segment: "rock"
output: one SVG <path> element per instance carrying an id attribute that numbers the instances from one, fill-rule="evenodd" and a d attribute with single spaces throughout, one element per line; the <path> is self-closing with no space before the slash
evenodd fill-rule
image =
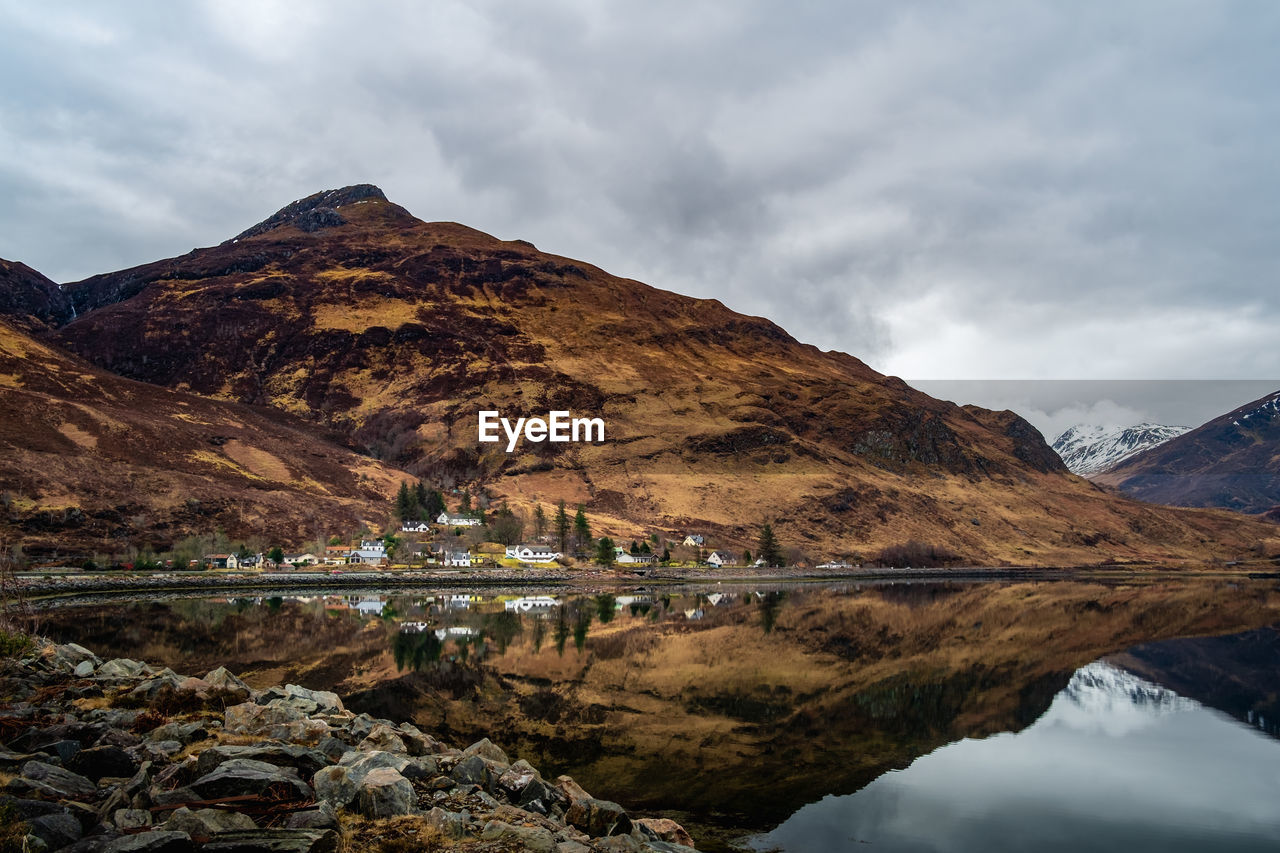
<path id="1" fill-rule="evenodd" d="M 352 752 L 345 754 L 338 764 L 349 768 L 355 773 L 362 775 L 374 769 L 381 768 L 390 768 L 399 773 L 403 771 L 410 762 L 406 756 L 380 751 L 372 751 L 370 752 Z"/>
<path id="2" fill-rule="evenodd" d="M 632 821 L 633 827 L 638 830 L 648 839 L 666 842 L 690 848 L 694 847 L 694 841 L 687 831 L 679 824 L 673 820 L 662 818 L 641 818 Z"/>
<path id="3" fill-rule="evenodd" d="M 224 667 L 219 667 L 204 675 L 203 680 L 215 689 L 232 692 L 240 695 L 242 699 L 247 700 L 252 694 L 251 688 L 244 682 Z"/>
<path id="4" fill-rule="evenodd" d="M 490 766 L 486 760 L 478 755 L 473 755 L 459 761 L 450 772 L 450 776 L 461 785 L 478 785 L 487 787 L 491 775 Z M 497 770 L 499 775 L 502 770 Z"/>
<path id="5" fill-rule="evenodd" d="M 329 691 L 310 690 L 297 685 L 289 684 L 284 689 L 287 701 L 301 707 L 308 705 L 312 706 L 306 713 L 339 713 L 345 710 L 341 701 L 337 694 Z"/>
<path id="6" fill-rule="evenodd" d="M 141 676 L 145 670 L 145 665 L 140 662 L 130 659 L 114 659 L 102 664 L 96 669 L 96 678 L 101 679 L 118 679 L 133 678 Z"/>
<path id="7" fill-rule="evenodd" d="M 359 742 L 357 749 L 361 751 L 372 751 L 376 750 L 407 755 L 409 751 L 404 741 L 398 732 L 385 724 L 376 724 L 364 739 Z"/>
<path id="8" fill-rule="evenodd" d="M 40 790 L 51 793 L 56 797 L 85 798 L 94 795 L 97 790 L 95 783 L 83 776 L 60 767 L 38 761 L 30 761 L 22 767 L 22 779 L 16 779 L 9 783 L 25 781 L 33 784 Z"/>
<path id="9" fill-rule="evenodd" d="M 125 831 L 144 829 L 152 826 L 152 817 L 149 810 L 141 809 L 122 808 L 114 810 L 111 821 L 116 828 Z"/>
<path id="10" fill-rule="evenodd" d="M 95 665 L 93 661 L 89 660 L 84 660 L 75 666 L 74 671 L 74 675 L 81 678 L 86 678 L 92 676 L 95 670 Z"/>
<path id="11" fill-rule="evenodd" d="M 689 846 L 658 840 L 647 840 L 641 846 L 643 851 L 655 853 L 700 853 L 694 848 Z"/>
<path id="12" fill-rule="evenodd" d="M 332 762 L 338 762 L 351 748 L 338 738 L 331 736 L 326 736 L 321 738 L 315 748 Z"/>
<path id="13" fill-rule="evenodd" d="M 375 725 L 379 722 L 366 713 L 362 713 L 348 722 L 346 726 L 346 730 L 352 737 L 354 742 L 361 740 L 370 733 Z"/>
<path id="14" fill-rule="evenodd" d="M 507 767 L 511 763 L 503 750 L 494 744 L 487 737 L 468 746 L 463 752 L 463 757 L 479 756 Z"/>
<path id="15" fill-rule="evenodd" d="M 305 810 L 292 813 L 287 821 L 287 828 L 296 829 L 332 829 L 337 830 L 339 826 L 335 810 L 328 802 L 321 802 L 318 808 Z"/>
<path id="16" fill-rule="evenodd" d="M 314 745 L 329 735 L 330 731 L 329 725 L 320 720 L 305 718 L 291 722 L 275 725 L 270 728 L 269 734 L 272 739 Z"/>
<path id="17" fill-rule="evenodd" d="M 178 684 L 176 689 L 182 692 L 191 692 L 203 697 L 207 695 L 214 687 L 203 679 L 189 676 L 181 680 Z"/>
<path id="18" fill-rule="evenodd" d="M 349 767 L 339 765 L 323 768 L 313 776 L 312 783 L 317 801 L 330 804 L 335 808 L 343 808 L 350 804 L 356 796 L 358 780 Z"/>
<path id="19" fill-rule="evenodd" d="M 617 835 L 594 842 L 593 847 L 602 853 L 644 853 L 646 846 L 629 835 Z M 664 842 L 650 842 L 654 844 L 661 844 Z"/>
<path id="20" fill-rule="evenodd" d="M 72 672 L 79 664 L 87 662 L 95 666 L 101 663 L 100 659 L 91 651 L 75 643 L 67 643 L 52 647 L 51 661 L 56 668 L 65 672 Z"/>
<path id="21" fill-rule="evenodd" d="M 571 777 L 564 775 L 557 777 L 556 784 L 557 789 L 562 793 L 570 804 L 580 800 L 585 800 L 592 799 L 592 796 L 587 792 L 575 781 Z"/>
<path id="22" fill-rule="evenodd" d="M 9 771 L 18 770 L 29 761 L 45 760 L 49 757 L 47 754 L 38 752 L 15 752 L 0 748 L 0 770 Z"/>
<path id="23" fill-rule="evenodd" d="M 291 790 L 295 798 L 305 798 L 311 796 L 311 790 L 298 776 L 293 768 L 280 768 L 264 762 L 247 759 L 230 759 L 219 765 L 216 769 L 192 782 L 190 787 L 204 799 L 212 799 L 249 794 L 261 795 L 270 787 Z"/>
<path id="24" fill-rule="evenodd" d="M 112 841 L 103 848 L 103 853 L 192 853 L 196 848 L 188 834 L 183 832 L 165 831 L 149 831 L 131 835 L 123 836 Z"/>
<path id="25" fill-rule="evenodd" d="M 202 776 L 211 772 L 227 760 L 239 758 L 255 760 L 281 767 L 293 767 L 303 778 L 309 778 L 330 763 L 327 757 L 317 750 L 294 744 L 258 744 L 241 746 L 231 745 L 220 745 L 207 748 L 199 754 L 196 767 L 197 774 Z"/>
<path id="26" fill-rule="evenodd" d="M 271 830 L 239 831 L 222 834 L 202 847 L 204 853 L 337 853 L 339 842 L 338 833 L 330 829 L 273 829 Z"/>
<path id="27" fill-rule="evenodd" d="M 557 849 L 558 853 L 593 853 L 592 848 L 580 842 L 573 840 L 559 842 Z"/>
<path id="28" fill-rule="evenodd" d="M 182 751 L 184 745 L 176 740 L 157 740 L 143 743 L 138 750 L 143 758 L 155 761 L 167 759 Z"/>
<path id="29" fill-rule="evenodd" d="M 430 779 L 440 774 L 439 765 L 435 758 L 428 756 L 420 756 L 411 759 L 400 771 L 407 779 Z"/>
<path id="30" fill-rule="evenodd" d="M 136 746 L 142 742 L 142 738 L 135 733 L 118 728 L 108 728 L 99 736 L 94 746 L 107 746 L 112 745 L 124 747 Z M 133 725 L 134 721 L 130 720 L 126 725 Z"/>
<path id="31" fill-rule="evenodd" d="M 248 702 L 228 707 L 224 714 L 224 730 L 229 733 L 258 735 L 267 734 L 272 727 L 304 719 L 306 714 L 278 699 L 264 705 Z"/>
<path id="32" fill-rule="evenodd" d="M 439 754 L 445 750 L 444 745 L 434 738 L 420 731 L 416 726 L 406 722 L 399 725 L 399 736 L 408 749 L 410 755 L 415 756 Z"/>
<path id="33" fill-rule="evenodd" d="M 511 842 L 519 844 L 521 849 L 537 853 L 557 853 L 557 844 L 552 833 L 546 829 L 541 827 L 514 826 L 497 820 L 491 820 L 484 827 L 481 833 L 481 839 Z"/>
<path id="34" fill-rule="evenodd" d="M 499 776 L 496 781 L 497 788 L 509 798 L 512 802 L 519 803 L 524 791 L 535 779 L 539 778 L 539 774 L 527 761 L 518 760 Z"/>
<path id="35" fill-rule="evenodd" d="M 240 830 L 257 830 L 257 824 L 248 816 L 237 812 L 208 808 L 193 810 L 183 807 L 174 811 L 163 825 L 164 830 L 184 832 L 193 837 L 207 838 L 219 833 Z"/>
<path id="36" fill-rule="evenodd" d="M 206 740 L 213 736 L 203 723 L 197 722 L 171 722 L 160 726 L 148 734 L 147 739 L 155 741 L 172 740 L 180 743 L 185 746 L 195 742 Z"/>
<path id="37" fill-rule="evenodd" d="M 67 846 L 77 841 L 82 837 L 83 831 L 80 821 L 66 812 L 43 815 L 29 819 L 27 823 L 30 828 L 30 832 L 41 840 L 53 851 Z"/>
<path id="38" fill-rule="evenodd" d="M 51 756 L 56 756 L 61 764 L 65 765 L 81 750 L 81 746 L 80 742 L 76 740 L 62 739 L 49 742 L 41 746 L 40 750 Z"/>
<path id="39" fill-rule="evenodd" d="M 462 815 L 447 811 L 439 807 L 433 807 L 425 816 L 426 823 L 438 832 L 445 838 L 454 841 L 462 839 L 466 836 L 466 822 Z"/>
<path id="40" fill-rule="evenodd" d="M 102 745 L 79 751 L 67 763 L 67 768 L 96 782 L 104 777 L 132 777 L 140 765 L 122 747 L 115 745 Z"/>
<path id="41" fill-rule="evenodd" d="M 591 798 L 572 801 L 565 818 L 566 822 L 595 837 L 630 833 L 633 825 L 622 807 L 615 802 Z"/>
<path id="42" fill-rule="evenodd" d="M 359 784 L 355 800 L 355 809 L 361 814 L 369 818 L 388 817 L 410 814 L 413 810 L 416 798 L 411 785 L 400 773 L 390 767 L 380 767 L 369 771 Z"/>
<path id="43" fill-rule="evenodd" d="M 129 695 L 135 699 L 143 699 L 147 700 L 154 699 L 161 690 L 167 688 L 177 691 L 182 683 L 182 678 L 168 668 L 164 668 L 155 676 L 145 679 L 132 690 Z"/>

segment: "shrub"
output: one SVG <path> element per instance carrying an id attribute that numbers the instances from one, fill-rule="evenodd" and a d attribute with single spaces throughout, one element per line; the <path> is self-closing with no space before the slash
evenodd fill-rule
<path id="1" fill-rule="evenodd" d="M 880 551 L 874 561 L 878 566 L 899 568 L 912 567 L 922 568 L 933 567 L 942 567 L 961 562 L 963 558 L 958 554 L 944 546 L 928 544 L 913 539 L 905 543 L 890 545 Z"/>

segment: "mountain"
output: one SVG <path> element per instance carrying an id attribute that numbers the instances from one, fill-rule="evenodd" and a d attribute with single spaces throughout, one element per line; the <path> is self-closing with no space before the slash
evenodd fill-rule
<path id="1" fill-rule="evenodd" d="M 279 412 L 261 412 L 243 404 L 213 400 L 115 376 L 40 340 L 0 317 L 0 511 L 0 541 L 6 548 L 20 543 L 28 556 L 121 554 L 129 544 L 165 551 L 183 537 L 220 530 L 239 540 L 258 534 L 277 542 L 301 542 L 334 532 L 357 530 L 363 523 L 382 524 L 402 474 L 321 437 L 315 426 Z"/>
<path id="2" fill-rule="evenodd" d="M 768 320 L 608 274 L 593 266 L 450 222 L 422 223 L 369 184 L 309 195 L 218 246 L 63 286 L 78 316 L 47 338 L 106 370 L 157 386 L 286 413 L 332 431 L 380 460 L 441 485 L 468 484 L 529 513 L 533 503 L 584 503 L 597 530 L 634 539 L 649 532 L 710 534 L 716 546 L 753 547 L 760 524 L 769 519 L 792 553 L 871 555 L 886 546 L 917 539 L 972 562 L 1049 564 L 1195 557 L 1232 552 L 1273 528 L 1247 529 L 1231 516 L 1163 510 L 1117 499 L 1072 476 L 1034 428 L 1017 415 L 935 400 L 847 355 L 803 345 Z M 579 444 L 523 443 L 514 451 L 478 440 L 477 415 L 492 409 L 511 420 L 562 410 L 605 421 L 605 440 Z"/>
<path id="3" fill-rule="evenodd" d="M 70 301 L 57 284 L 24 264 L 0 258 L 0 316 L 6 317 L 11 324 L 23 329 L 34 330 L 58 326 L 70 321 L 75 315 Z"/>
<path id="4" fill-rule="evenodd" d="M 1157 425 L 1145 422 L 1136 426 L 1117 428 L 1083 425 L 1073 426 L 1055 438 L 1051 445 L 1073 473 L 1087 477 L 1107 471 L 1123 460 L 1189 431 L 1190 427 Z"/>
<path id="5" fill-rule="evenodd" d="M 1143 500 L 1177 506 L 1222 507 L 1248 513 L 1263 513 L 1280 506 L 1280 390 L 1212 420 L 1197 428 L 1121 463 L 1094 479 Z"/>

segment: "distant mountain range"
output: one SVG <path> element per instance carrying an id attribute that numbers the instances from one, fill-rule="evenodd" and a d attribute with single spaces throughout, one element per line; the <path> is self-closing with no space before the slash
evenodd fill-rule
<path id="1" fill-rule="evenodd" d="M 1201 426 L 1129 458 L 1092 477 L 1096 482 L 1117 487 L 1126 494 L 1143 500 L 1176 506 L 1221 507 L 1248 513 L 1280 514 L 1280 390 L 1214 419 Z"/>
<path id="2" fill-rule="evenodd" d="M 1182 560 L 1242 551 L 1275 528 L 1219 513 L 1172 511 L 1120 498 L 1073 477 L 1036 429 L 1018 415 L 936 400 L 852 357 L 802 344 L 768 320 L 615 276 L 586 263 L 543 252 L 524 240 L 502 240 L 455 223 L 420 221 L 369 184 L 309 195 L 217 246 L 60 286 L 19 263 L 0 266 L 0 491 L 6 494 L 0 537 L 34 549 L 108 549 L 142 541 L 156 547 L 215 525 L 235 536 L 262 534 L 287 543 L 390 521 L 390 499 L 399 480 L 420 477 L 440 486 L 460 486 L 532 516 L 533 505 L 584 504 L 596 532 L 629 538 L 703 532 L 719 547 L 753 546 L 766 519 L 793 555 L 867 555 L 909 540 L 941 547 L 967 563 L 1064 565 L 1135 559 Z M 607 423 L 606 440 L 580 444 L 523 443 L 514 451 L 477 440 L 478 411 L 495 410 L 512 419 L 563 409 Z"/>
<path id="3" fill-rule="evenodd" d="M 1135 426 L 1114 428 L 1086 425 L 1073 426 L 1055 438 L 1051 445 L 1073 473 L 1087 477 L 1107 471 L 1123 461 L 1189 431 L 1190 427 L 1143 423 Z"/>

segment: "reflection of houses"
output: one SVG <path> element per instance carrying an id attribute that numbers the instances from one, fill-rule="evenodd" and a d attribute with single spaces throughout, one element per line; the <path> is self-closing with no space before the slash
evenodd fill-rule
<path id="1" fill-rule="evenodd" d="M 437 524 L 458 527 L 477 526 L 481 524 L 480 520 L 469 516 L 455 515 L 443 511 L 436 519 Z"/>
<path id="2" fill-rule="evenodd" d="M 445 596 L 439 596 L 438 599 L 444 607 L 450 609 L 463 610 L 470 609 L 473 603 L 477 603 L 482 600 L 481 596 L 470 594 L 453 594 Z"/>
<path id="3" fill-rule="evenodd" d="M 648 595 L 623 595 L 615 597 L 615 608 L 620 609 L 634 605 L 651 605 L 654 601 L 653 597 Z"/>
<path id="4" fill-rule="evenodd" d="M 381 540 L 363 540 L 359 549 L 352 549 L 347 556 L 347 562 L 353 564 L 362 564 L 379 565 L 388 561 L 385 545 Z"/>
<path id="5" fill-rule="evenodd" d="M 354 609 L 363 615 L 371 615 L 380 616 L 385 608 L 385 601 L 380 598 L 361 598 L 355 602 Z"/>
<path id="6" fill-rule="evenodd" d="M 435 634 L 439 640 L 443 640 L 451 638 L 456 639 L 476 636 L 480 633 L 477 629 L 466 626 L 452 626 L 452 627 L 436 629 Z"/>
<path id="7" fill-rule="evenodd" d="M 523 562 L 538 563 L 547 563 L 552 562 L 559 558 L 561 554 L 552 550 L 549 546 L 540 544 L 521 544 L 507 547 L 505 554 L 506 558 L 516 559 Z"/>
<path id="8" fill-rule="evenodd" d="M 719 567 L 737 564 L 737 558 L 729 552 L 725 551 L 715 551 L 707 557 L 707 563 L 713 566 Z"/>
<path id="9" fill-rule="evenodd" d="M 684 616 L 690 620 L 700 620 L 704 618 L 705 612 L 701 607 L 696 609 L 684 610 Z"/>
<path id="10" fill-rule="evenodd" d="M 723 603 L 727 603 L 732 601 L 737 597 L 730 593 L 715 592 L 706 596 L 707 601 L 713 606 L 719 606 Z"/>
<path id="11" fill-rule="evenodd" d="M 430 629 L 430 624 L 422 621 L 414 621 L 412 622 L 405 622 L 400 625 L 399 629 L 400 633 L 422 633 Z"/>
<path id="12" fill-rule="evenodd" d="M 505 609 L 510 612 L 525 613 L 536 615 L 547 613 L 559 605 L 559 600 L 549 596 L 530 596 L 505 601 Z"/>
<path id="13" fill-rule="evenodd" d="M 210 554 L 203 557 L 204 562 L 208 564 L 210 568 L 231 569 L 239 568 L 239 562 L 237 556 L 233 554 Z"/>
<path id="14" fill-rule="evenodd" d="M 705 536 L 701 534 L 690 534 L 685 537 L 682 544 L 691 547 L 703 547 L 706 542 Z"/>

